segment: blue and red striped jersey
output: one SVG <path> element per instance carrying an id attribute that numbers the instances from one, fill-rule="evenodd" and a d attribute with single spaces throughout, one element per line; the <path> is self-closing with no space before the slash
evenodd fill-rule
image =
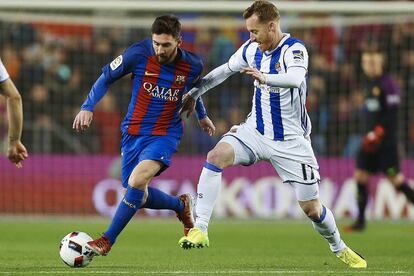
<path id="1" fill-rule="evenodd" d="M 130 46 L 123 54 L 119 56 L 110 63 L 104 66 L 102 70 L 106 79 L 111 83 L 125 75 L 131 73 L 132 75 L 132 94 L 127 113 L 121 125 L 121 131 L 125 131 L 129 134 L 134 135 L 170 135 L 176 137 L 181 137 L 183 133 L 183 125 L 178 112 L 181 106 L 182 100 L 182 96 L 192 88 L 200 78 L 203 66 L 202 60 L 196 55 L 179 47 L 178 52 L 178 57 L 175 62 L 164 64 L 159 64 L 153 48 L 151 39 L 147 39 Z M 204 111 L 201 100 L 196 106 L 201 106 Z M 204 118 L 203 111 L 200 115 Z M 198 115 L 201 120 L 199 111 L 198 110 Z"/>

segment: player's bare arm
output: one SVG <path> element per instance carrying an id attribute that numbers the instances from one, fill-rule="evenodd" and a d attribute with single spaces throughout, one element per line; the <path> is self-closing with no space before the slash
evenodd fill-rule
<path id="1" fill-rule="evenodd" d="M 92 121 L 93 117 L 93 112 L 86 110 L 81 110 L 76 116 L 73 123 L 73 129 L 79 132 L 86 130 L 90 125 Z"/>
<path id="2" fill-rule="evenodd" d="M 8 132 L 8 144 L 7 155 L 9 160 L 15 164 L 18 168 L 22 167 L 22 161 L 26 159 L 28 156 L 27 150 L 21 141 L 21 135 L 22 131 L 23 119 L 22 100 L 20 94 L 11 79 L 8 79 L 1 83 L 0 84 L 0 94 L 4 95 L 7 99 L 8 123 L 9 127 Z"/>

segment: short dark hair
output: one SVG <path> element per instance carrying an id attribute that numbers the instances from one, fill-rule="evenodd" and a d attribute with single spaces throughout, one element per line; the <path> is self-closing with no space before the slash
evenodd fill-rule
<path id="1" fill-rule="evenodd" d="M 181 24 L 178 17 L 173 15 L 164 15 L 157 17 L 153 23 L 151 29 L 152 34 L 169 34 L 173 36 L 173 37 L 177 39 L 180 37 L 181 29 Z"/>
<path id="2" fill-rule="evenodd" d="M 264 0 L 257 0 L 249 7 L 245 10 L 243 14 L 243 18 L 246 19 L 250 18 L 253 14 L 256 14 L 259 20 L 259 22 L 264 23 L 275 20 L 279 20 L 280 16 L 279 11 L 275 5 L 268 1 Z"/>

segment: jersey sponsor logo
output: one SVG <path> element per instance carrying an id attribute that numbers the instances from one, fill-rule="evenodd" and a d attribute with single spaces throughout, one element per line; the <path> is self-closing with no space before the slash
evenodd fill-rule
<path id="1" fill-rule="evenodd" d="M 186 77 L 181 75 L 177 75 L 175 82 L 177 85 L 181 86 L 185 83 Z"/>
<path id="2" fill-rule="evenodd" d="M 158 74 L 156 73 L 152 73 L 148 71 L 145 71 L 144 74 L 146 76 L 158 76 Z"/>
<path id="3" fill-rule="evenodd" d="M 261 89 L 263 91 L 267 91 L 271 93 L 280 93 L 280 88 L 278 87 L 270 86 L 266 84 L 260 84 L 255 82 L 255 87 L 257 87 Z"/>
<path id="4" fill-rule="evenodd" d="M 179 94 L 181 90 L 180 89 L 176 89 L 168 88 L 153 84 L 149 82 L 144 82 L 143 85 L 144 90 L 149 93 L 152 97 L 159 98 L 165 100 L 174 102 L 178 101 Z"/>
<path id="5" fill-rule="evenodd" d="M 122 63 L 123 62 L 123 58 L 122 55 L 119 55 L 118 57 L 113 60 L 110 64 L 110 68 L 113 70 L 117 69 Z"/>
<path id="6" fill-rule="evenodd" d="M 296 62 L 300 62 L 304 61 L 304 55 L 303 51 L 299 50 L 293 50 L 293 60 Z"/>

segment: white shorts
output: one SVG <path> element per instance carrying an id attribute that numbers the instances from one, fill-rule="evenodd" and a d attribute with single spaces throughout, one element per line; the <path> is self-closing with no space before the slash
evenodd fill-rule
<path id="1" fill-rule="evenodd" d="M 261 160 L 269 161 L 273 166 L 283 181 L 290 184 L 295 190 L 296 196 L 299 201 L 306 201 L 318 198 L 319 194 L 318 185 L 320 181 L 319 168 L 309 139 L 299 136 L 289 140 L 281 141 L 275 141 L 267 138 L 260 134 L 257 130 L 246 124 L 235 126 L 227 133 L 226 133 L 219 142 L 225 142 L 229 144 L 233 147 L 235 153 L 234 164 L 249 165 L 253 164 Z"/>

